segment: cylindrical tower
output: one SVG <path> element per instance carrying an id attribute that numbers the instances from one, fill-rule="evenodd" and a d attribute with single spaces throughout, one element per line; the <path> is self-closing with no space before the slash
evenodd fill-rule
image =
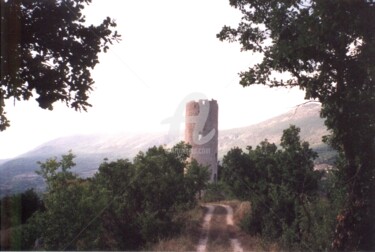
<path id="1" fill-rule="evenodd" d="M 187 102 L 186 109 L 185 142 L 189 143 L 192 147 L 190 158 L 196 159 L 201 164 L 209 167 L 211 174 L 210 181 L 213 182 L 217 181 L 218 165 L 217 155 L 218 151 L 218 105 L 216 100 L 199 100 L 198 102 L 194 101 Z"/>

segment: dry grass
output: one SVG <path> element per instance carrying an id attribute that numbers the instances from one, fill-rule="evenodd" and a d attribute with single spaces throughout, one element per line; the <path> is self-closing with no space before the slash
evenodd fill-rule
<path id="1" fill-rule="evenodd" d="M 183 222 L 184 226 L 181 232 L 174 237 L 168 239 L 164 239 L 154 244 L 146 250 L 157 251 L 195 251 L 200 237 L 201 231 L 202 219 L 205 213 L 206 209 L 202 207 L 198 206 L 197 207 L 178 216 L 178 221 Z"/>
<path id="2" fill-rule="evenodd" d="M 246 251 L 279 251 L 281 250 L 276 243 L 270 243 L 265 241 L 261 238 L 257 236 L 252 236 L 245 232 L 241 230 L 239 226 L 241 222 L 251 211 L 251 203 L 248 201 L 230 200 L 232 201 L 221 201 L 217 204 L 225 204 L 231 206 L 233 209 L 233 217 L 235 225 L 236 226 L 229 228 L 230 236 L 231 237 L 235 236 L 240 242 L 245 252 Z"/>
<path id="3" fill-rule="evenodd" d="M 260 237 L 256 236 L 252 236 L 242 230 L 239 226 L 243 219 L 250 214 L 251 210 L 251 203 L 248 201 L 232 201 L 227 204 L 231 205 L 234 210 L 234 214 L 235 230 L 237 237 L 245 251 L 279 251 L 281 250 L 276 243 L 270 243 L 265 241 Z"/>
<path id="4" fill-rule="evenodd" d="M 244 201 L 246 202 L 241 202 L 234 210 L 234 222 L 238 225 L 244 218 L 250 214 L 251 210 L 251 205 L 249 201 Z"/>
<path id="5" fill-rule="evenodd" d="M 187 235 L 183 235 L 179 237 L 166 240 L 162 240 L 160 241 L 151 248 L 152 251 L 192 251 L 196 250 L 196 244 L 193 244 L 190 238 L 191 237 L 185 236 Z"/>

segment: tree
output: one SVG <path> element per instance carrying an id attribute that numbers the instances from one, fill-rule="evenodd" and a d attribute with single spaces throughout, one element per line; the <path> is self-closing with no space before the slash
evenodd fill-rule
<path id="1" fill-rule="evenodd" d="M 135 168 L 133 164 L 126 159 L 121 159 L 111 162 L 106 161 L 101 164 L 98 171 L 93 178 L 94 189 L 93 193 L 104 202 L 107 202 L 107 206 L 100 217 L 103 229 L 100 238 L 102 245 L 99 249 L 122 250 L 135 250 L 140 248 L 144 241 L 139 231 L 139 226 L 137 222 L 137 218 L 138 214 L 137 210 L 138 198 L 135 197 L 137 190 L 135 186 Z"/>
<path id="2" fill-rule="evenodd" d="M 210 176 L 210 174 L 209 170 L 207 166 L 200 165 L 194 158 L 187 166 L 186 176 L 185 177 L 188 184 L 188 187 L 191 192 L 191 195 L 195 195 L 197 192 L 198 194 L 199 199 L 201 199 L 201 191 L 205 189 L 209 180 Z"/>
<path id="3" fill-rule="evenodd" d="M 1 0 L 1 51 L 0 55 L 1 63 L 0 96 L 0 130 L 5 130 L 9 125 L 9 121 L 6 117 L 5 106 L 5 100 L 13 98 L 15 100 L 27 100 L 37 93 L 36 100 L 41 108 L 52 110 L 54 102 L 61 101 L 76 110 L 86 110 L 90 105 L 87 100 L 93 84 L 90 72 L 99 62 L 97 53 L 108 50 L 108 44 L 118 40 L 120 36 L 111 29 L 117 25 L 109 16 L 99 26 L 85 25 L 85 16 L 81 13 L 86 4 L 90 4 L 91 0 L 66 0 L 62 1 L 54 0 L 47 1 L 43 0 L 32 1 L 26 0 Z"/>
<path id="4" fill-rule="evenodd" d="M 221 176 L 220 180 L 227 184 L 230 187 L 233 194 L 240 199 L 247 199 L 249 195 L 249 191 L 248 184 L 256 180 L 255 170 L 254 165 L 248 154 L 244 152 L 239 148 L 235 147 L 230 150 L 223 158 L 223 160 L 221 172 Z"/>
<path id="5" fill-rule="evenodd" d="M 39 162 L 40 168 L 37 173 L 43 177 L 47 185 L 47 190 L 44 196 L 44 200 L 46 211 L 35 216 L 36 220 L 30 220 L 38 223 L 33 223 L 34 227 L 29 227 L 40 231 L 39 235 L 43 240 L 43 248 L 49 250 L 54 250 L 77 249 L 83 250 L 92 249 L 101 249 L 99 235 L 102 229 L 101 224 L 98 220 L 97 216 L 107 203 L 100 199 L 97 194 L 92 193 L 93 189 L 90 180 L 86 180 L 79 177 L 70 170 L 76 165 L 73 160 L 75 156 L 71 152 L 63 156 L 59 162 L 56 158 L 49 159 L 44 162 Z"/>
<path id="6" fill-rule="evenodd" d="M 283 149 L 279 156 L 279 163 L 281 167 L 281 180 L 280 187 L 287 193 L 288 197 L 285 197 L 291 204 L 295 206 L 294 209 L 290 209 L 295 219 L 291 220 L 290 224 L 293 228 L 294 237 L 289 238 L 290 240 L 299 242 L 304 241 L 304 235 L 309 236 L 311 232 L 312 221 L 310 212 L 308 207 L 317 194 L 318 188 L 318 182 L 321 178 L 322 173 L 314 170 L 314 160 L 318 157 L 317 153 L 310 149 L 308 142 L 301 141 L 299 134 L 301 129 L 293 125 L 292 124 L 289 128 L 284 130 L 283 133 L 280 144 Z M 306 227 L 302 227 L 301 215 L 306 219 Z"/>
<path id="7" fill-rule="evenodd" d="M 283 172 L 282 176 L 285 181 L 286 178 L 290 190 L 296 195 L 302 204 L 305 204 L 306 195 L 312 195 L 318 190 L 318 181 L 320 178 L 320 174 L 318 171 L 314 171 L 314 160 L 318 157 L 317 153 L 310 149 L 308 142 L 301 142 L 299 134 L 301 130 L 292 124 L 288 129 L 284 130 L 281 140 L 281 145 L 284 150 L 280 156 L 280 162 Z"/>
<path id="8" fill-rule="evenodd" d="M 25 223 L 29 217 L 30 218 L 32 214 L 38 210 L 44 210 L 44 208 L 43 201 L 39 198 L 38 194 L 33 190 L 35 189 L 28 189 L 28 190 L 22 193 L 21 194 L 22 217 L 22 223 Z"/>
<path id="9" fill-rule="evenodd" d="M 35 193 L 33 189 L 29 189 L 23 193 L 10 196 L 3 197 L 0 201 L 0 206 L 1 214 L 0 223 L 1 229 L 5 229 L 19 225 L 23 224 L 32 214 L 34 212 L 41 208 L 42 204 L 36 193 Z"/>
<path id="10" fill-rule="evenodd" d="M 139 152 L 132 163 L 127 160 L 119 160 L 112 162 L 105 161 L 100 167 L 98 172 L 94 177 L 93 182 L 95 186 L 94 194 L 100 195 L 96 198 L 106 198 L 105 202 L 110 202 L 100 218 L 104 232 L 100 235 L 102 240 L 103 248 L 118 250 L 132 250 L 141 249 L 144 244 L 157 240 L 176 231 L 176 222 L 174 218 L 178 212 L 194 205 L 195 201 L 195 196 L 201 185 L 201 176 L 198 176 L 187 167 L 187 173 L 184 177 L 184 168 L 186 168 L 190 146 L 181 142 L 177 144 L 170 149 L 166 149 L 162 146 L 149 148 L 146 152 Z"/>
<path id="11" fill-rule="evenodd" d="M 185 166 L 184 165 L 175 153 L 163 148 L 162 146 L 156 147 L 149 148 L 146 153 L 140 152 L 134 159 L 134 165 L 136 170 L 135 175 L 135 186 L 137 189 L 136 196 L 141 204 L 138 210 L 139 212 L 148 213 L 158 213 L 155 217 L 164 220 L 169 221 L 171 214 L 175 211 L 177 206 L 185 201 L 185 194 L 184 175 L 180 168 Z"/>
<path id="12" fill-rule="evenodd" d="M 256 189 L 259 193 L 263 194 L 267 194 L 269 190 L 269 185 L 273 183 L 276 184 L 281 182 L 282 175 L 281 166 L 279 163 L 279 159 L 280 151 L 277 151 L 277 146 L 273 143 L 269 143 L 267 139 L 263 140 L 253 151 L 251 147 L 247 148 L 249 152 L 249 156 L 253 161 L 255 169 L 254 168 L 253 175 L 254 179 L 252 181 L 258 185 Z M 258 178 L 262 178 L 262 180 L 256 179 Z"/>
<path id="13" fill-rule="evenodd" d="M 191 183 L 191 179 L 184 176 L 184 170 L 190 148 L 188 144 L 179 143 L 170 149 L 166 149 L 162 146 L 149 148 L 145 153 L 141 152 L 134 158 L 134 162 L 135 171 L 133 188 L 134 192 L 132 196 L 135 200 L 138 225 L 141 234 L 145 241 L 154 241 L 166 235 L 169 235 L 176 231 L 173 224 L 173 218 L 178 212 L 191 206 L 195 201 L 195 194 L 191 194 L 191 188 L 187 188 Z"/>
<path id="14" fill-rule="evenodd" d="M 228 174 L 224 181 L 230 186 L 236 196 L 246 200 L 250 200 L 252 205 L 252 210 L 248 219 L 244 226 L 251 234 L 261 234 L 264 238 L 280 239 L 286 245 L 292 246 L 296 244 L 302 244 L 303 249 L 313 249 L 308 246 L 304 246 L 305 240 L 311 234 L 310 230 L 311 222 L 310 212 L 307 208 L 316 195 L 318 187 L 318 182 L 320 178 L 320 173 L 313 170 L 314 166 L 313 161 L 318 155 L 310 149 L 308 142 L 302 142 L 299 135 L 300 129 L 292 125 L 288 129 L 284 130 L 281 140 L 281 144 L 282 149 L 278 151 L 276 145 L 267 141 L 263 141 L 254 149 L 247 147 L 248 153 L 244 153 L 241 149 L 235 148 L 229 151 L 227 155 L 223 158 L 223 166 Z M 301 220 L 307 219 L 306 224 Z"/>
<path id="15" fill-rule="evenodd" d="M 250 67 L 248 71 L 240 73 L 240 84 L 244 86 L 259 84 L 275 87 L 290 87 L 297 86 L 306 91 L 306 99 L 314 99 L 322 103 L 321 115 L 326 119 L 325 123 L 332 134 L 325 139 L 345 155 L 345 165 L 341 166 L 342 176 L 342 186 L 346 187 L 347 199 L 344 207 L 337 217 L 338 222 L 333 247 L 337 249 L 374 249 L 374 220 L 371 213 L 374 212 L 375 198 L 374 191 L 375 139 L 375 5 L 370 1 L 363 0 L 353 1 L 334 0 L 330 1 L 316 0 L 296 0 L 262 1 L 230 0 L 230 4 L 242 12 L 243 17 L 237 28 L 224 26 L 218 36 L 221 40 L 238 41 L 242 46 L 242 50 L 263 53 L 263 61 Z M 285 80 L 274 77 L 274 72 L 286 73 L 289 77 Z"/>

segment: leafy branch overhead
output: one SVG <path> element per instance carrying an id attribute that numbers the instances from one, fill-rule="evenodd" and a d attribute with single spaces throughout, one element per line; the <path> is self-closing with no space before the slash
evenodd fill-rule
<path id="1" fill-rule="evenodd" d="M 366 88 L 365 83 L 373 80 L 375 72 L 373 67 L 369 67 L 370 63 L 374 64 L 375 56 L 374 42 L 375 18 L 375 7 L 370 5 L 365 1 L 303 1 L 299 0 L 289 1 L 257 1 L 231 0 L 230 4 L 241 11 L 243 15 L 242 20 L 236 29 L 225 25 L 217 36 L 220 40 L 237 41 L 241 44 L 243 51 L 263 52 L 264 58 L 262 62 L 241 73 L 241 85 L 246 86 L 258 83 L 272 86 L 299 86 L 306 91 L 306 98 L 318 98 L 321 102 L 338 91 L 339 85 L 346 86 L 350 84 L 340 82 L 345 81 L 360 88 Z M 286 81 L 272 78 L 272 71 L 287 72 L 293 76 Z M 351 69 L 351 71 L 345 71 L 344 76 L 339 76 L 341 69 Z M 360 81 L 356 81 L 359 76 L 368 77 Z"/>
<path id="2" fill-rule="evenodd" d="M 109 44 L 120 40 L 120 35 L 112 29 L 117 26 L 115 21 L 108 17 L 98 26 L 85 24 L 85 17 L 82 13 L 84 7 L 90 4 L 91 0 L 46 1 L 42 0 L 33 1 L 21 0 L 1 0 L 1 55 L 0 110 L 0 130 L 6 129 L 9 125 L 9 121 L 6 117 L 5 106 L 5 100 L 11 99 L 18 100 L 28 100 L 35 95 L 40 108 L 53 110 L 53 103 L 60 100 L 76 110 L 85 110 L 89 107 L 88 98 L 94 82 L 89 71 L 99 63 L 98 54 L 107 51 Z"/>

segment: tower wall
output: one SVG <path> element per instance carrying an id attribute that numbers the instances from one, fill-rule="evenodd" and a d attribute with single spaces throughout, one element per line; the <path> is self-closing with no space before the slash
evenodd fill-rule
<path id="1" fill-rule="evenodd" d="M 195 158 L 201 165 L 208 165 L 211 173 L 210 182 L 217 181 L 218 165 L 217 155 L 218 151 L 218 105 L 216 100 L 199 100 L 198 102 L 194 101 L 189 102 L 186 106 L 185 135 L 185 142 L 189 143 L 192 147 L 190 158 Z"/>

